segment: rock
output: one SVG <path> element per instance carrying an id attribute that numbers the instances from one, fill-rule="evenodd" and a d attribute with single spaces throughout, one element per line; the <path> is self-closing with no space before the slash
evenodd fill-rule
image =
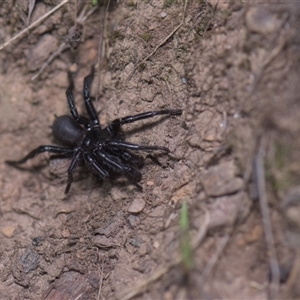
<path id="1" fill-rule="evenodd" d="M 210 228 L 218 227 L 229 226 L 236 222 L 242 223 L 248 215 L 250 211 L 251 205 L 252 202 L 244 192 L 238 193 L 234 195 L 228 196 L 219 197 L 213 200 L 213 202 L 209 205 L 210 217 Z"/>
<path id="2" fill-rule="evenodd" d="M 146 204 L 144 200 L 142 199 L 134 199 L 130 205 L 128 209 L 128 212 L 133 213 L 140 213 L 145 208 L 145 204 Z"/>
<path id="3" fill-rule="evenodd" d="M 167 15 L 168 14 L 164 11 L 162 12 L 161 13 L 161 18 L 165 18 Z"/>
<path id="4" fill-rule="evenodd" d="M 27 64 L 30 71 L 34 71 L 38 69 L 42 66 L 42 63 L 46 61 L 49 57 L 52 52 L 57 48 L 57 39 L 53 36 L 49 34 L 45 34 L 36 45 L 34 45 L 32 49 L 31 48 L 27 56 Z"/>
<path id="5" fill-rule="evenodd" d="M 3 227 L 1 230 L 1 231 L 4 236 L 9 238 L 13 236 L 16 228 L 13 226 L 6 226 L 7 227 Z"/>
<path id="6" fill-rule="evenodd" d="M 201 181 L 205 191 L 207 195 L 217 197 L 215 196 L 220 196 L 234 193 L 242 189 L 244 183 L 242 178 L 235 177 L 237 171 L 233 161 L 229 162 L 226 162 L 220 165 L 215 166 L 210 168 L 209 170 L 205 171 L 201 174 Z"/>
<path id="7" fill-rule="evenodd" d="M 265 8 L 261 7 L 252 7 L 247 11 L 245 19 L 246 23 L 246 25 L 250 31 L 256 32 L 265 35 L 269 34 L 275 31 L 278 27 L 279 23 L 276 17 L 269 11 Z"/>

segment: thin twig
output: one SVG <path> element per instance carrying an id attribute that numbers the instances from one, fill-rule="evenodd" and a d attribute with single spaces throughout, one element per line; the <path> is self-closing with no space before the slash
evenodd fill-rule
<path id="1" fill-rule="evenodd" d="M 78 26 L 77 25 L 77 21 L 78 7 L 78 0 L 75 0 L 75 4 L 74 15 L 74 27 Z"/>
<path id="2" fill-rule="evenodd" d="M 71 0 L 63 0 L 63 1 L 52 9 L 47 13 L 37 20 L 27 27 L 21 31 L 16 35 L 6 42 L 0 45 L 0 51 L 2 50 L 9 45 L 9 44 L 17 39 L 27 32 L 31 29 L 35 27 L 40 23 L 47 18 L 52 14 L 59 9 L 64 5 L 70 1 Z"/>
<path id="3" fill-rule="evenodd" d="M 100 298 L 102 289 L 103 277 L 103 263 L 102 261 L 101 269 L 100 280 L 99 285 L 99 289 L 98 291 L 97 300 L 101 299 Z"/>
<path id="4" fill-rule="evenodd" d="M 294 259 L 293 265 L 291 270 L 290 273 L 288 280 L 286 284 L 287 288 L 287 291 L 292 291 L 293 287 L 294 289 L 296 284 L 297 285 L 299 281 L 300 271 L 300 251 L 298 248 L 296 251 L 296 256 Z"/>
<path id="5" fill-rule="evenodd" d="M 41 67 L 37 73 L 31 77 L 31 81 L 35 80 L 38 76 L 39 77 L 42 73 L 53 60 L 64 51 L 70 47 L 63 42 L 56 51 L 51 54 L 46 61 Z"/>
<path id="6" fill-rule="evenodd" d="M 57 50 L 51 54 L 44 64 L 41 67 L 36 74 L 35 74 L 31 77 L 31 81 L 32 81 L 38 78 L 50 64 L 53 60 L 63 52 L 71 47 L 65 42 L 62 42 Z M 85 22 L 89 15 L 93 13 L 95 11 L 95 7 L 90 10 L 86 13 L 86 10 L 87 4 L 82 10 L 80 14 L 75 20 L 74 22 L 76 28 L 77 23 L 82 24 Z M 77 6 L 75 9 L 77 16 Z"/>
<path id="7" fill-rule="evenodd" d="M 98 9 L 98 6 L 95 6 L 92 8 L 86 13 L 86 9 L 88 8 L 88 5 L 85 5 L 80 14 L 78 18 L 77 17 L 77 22 L 81 24 L 85 24 L 84 23 L 88 18 L 91 15 Z"/>
<path id="8" fill-rule="evenodd" d="M 271 272 L 271 283 L 269 291 L 269 299 L 278 299 L 278 292 L 280 276 L 279 266 L 277 260 L 273 234 L 272 225 L 270 217 L 270 212 L 267 199 L 265 182 L 264 161 L 266 149 L 267 142 L 265 137 L 262 137 L 260 141 L 258 152 L 255 159 L 255 168 L 257 184 L 257 187 L 259 199 L 263 225 L 265 235 L 265 239 L 267 247 L 269 259 L 269 263 Z"/>
<path id="9" fill-rule="evenodd" d="M 97 66 L 98 70 L 97 85 L 96 99 L 97 101 L 99 100 L 100 90 L 102 90 L 102 83 L 100 79 L 100 73 L 102 62 L 102 57 L 104 50 L 104 48 L 103 50 L 105 44 L 103 42 L 107 37 L 106 35 L 107 31 L 107 27 L 108 11 L 110 3 L 110 0 L 108 0 L 105 12 L 104 18 L 104 22 L 101 34 L 100 33 L 98 48 L 98 61 Z"/>
<path id="10" fill-rule="evenodd" d="M 201 283 L 203 284 L 209 276 L 210 273 L 213 268 L 218 260 L 220 256 L 227 244 L 231 235 L 230 234 L 226 234 L 221 240 L 219 243 L 217 248 L 215 252 L 205 267 L 204 271 L 202 272 L 201 279 Z"/>
<path id="11" fill-rule="evenodd" d="M 186 10 L 188 0 L 185 0 L 184 4 L 183 15 L 182 19 L 179 25 L 173 29 L 173 31 L 158 44 L 153 51 L 140 62 L 135 66 L 133 70 L 129 75 L 126 81 L 127 82 L 131 79 L 135 71 L 143 64 L 152 56 L 156 53 L 156 51 L 168 41 L 178 30 L 184 23 Z"/>
<path id="12" fill-rule="evenodd" d="M 102 60 L 103 46 L 103 31 L 102 31 L 99 38 L 98 49 L 98 54 L 97 71 L 97 82 L 96 101 L 99 101 L 100 95 L 100 90 L 102 90 L 102 82 L 100 76 L 101 64 Z"/>
<path id="13" fill-rule="evenodd" d="M 223 119 L 221 133 L 222 137 L 225 133 L 227 128 L 228 121 L 227 123 L 227 113 L 224 109 L 223 114 Z"/>
<path id="14" fill-rule="evenodd" d="M 260 81 L 266 69 L 282 51 L 287 41 L 286 37 L 286 33 L 283 31 L 282 33 L 282 29 L 288 20 L 289 15 L 287 14 L 286 14 L 283 19 L 281 26 L 279 26 L 278 35 L 276 35 L 276 40 L 274 41 L 275 47 L 274 44 L 270 50 L 271 51 L 267 51 L 267 55 L 266 57 L 262 63 L 258 71 L 255 75 L 255 77 L 250 90 L 253 92 Z"/>

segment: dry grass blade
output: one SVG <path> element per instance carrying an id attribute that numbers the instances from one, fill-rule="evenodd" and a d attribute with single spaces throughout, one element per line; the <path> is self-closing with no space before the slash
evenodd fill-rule
<path id="1" fill-rule="evenodd" d="M 0 51 L 4 49 L 6 47 L 11 43 L 19 38 L 30 30 L 34 28 L 35 27 L 52 14 L 59 9 L 64 5 L 70 1 L 71 0 L 63 0 L 63 1 L 52 9 L 47 13 L 20 32 L 16 35 L 6 42 L 0 45 Z"/>
<path id="2" fill-rule="evenodd" d="M 100 80 L 100 69 L 101 71 L 103 53 L 105 52 L 105 44 L 104 42 L 107 38 L 107 29 L 108 15 L 108 11 L 110 4 L 110 0 L 108 0 L 105 12 L 103 26 L 99 39 L 98 48 L 98 53 L 97 72 L 98 76 L 97 77 L 97 87 L 96 100 L 98 101 L 100 96 L 100 92 L 102 89 L 103 82 Z"/>
<path id="3" fill-rule="evenodd" d="M 102 261 L 101 268 L 101 272 L 100 277 L 99 288 L 97 296 L 97 300 L 99 300 L 101 296 L 102 287 L 103 281 L 103 263 Z"/>
<path id="4" fill-rule="evenodd" d="M 34 8 L 36 0 L 29 0 L 28 13 L 26 24 L 28 26 L 30 22 L 30 18 Z"/>
<path id="5" fill-rule="evenodd" d="M 255 159 L 255 168 L 257 184 L 257 187 L 259 199 L 263 225 L 265 236 L 266 243 L 268 251 L 270 269 L 271 271 L 271 283 L 269 293 L 269 299 L 278 299 L 278 292 L 280 276 L 279 266 L 278 264 L 274 242 L 273 234 L 272 225 L 270 217 L 270 210 L 268 204 L 266 192 L 265 180 L 264 163 L 264 159 L 266 150 L 267 142 L 265 137 L 262 137 L 260 141 L 258 152 Z"/>

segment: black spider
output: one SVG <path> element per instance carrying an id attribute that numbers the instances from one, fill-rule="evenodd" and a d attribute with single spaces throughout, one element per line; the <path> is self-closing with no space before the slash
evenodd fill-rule
<path id="1" fill-rule="evenodd" d="M 5 161 L 12 166 L 16 166 L 23 163 L 41 153 L 48 152 L 57 154 L 59 158 L 64 158 L 68 157 L 72 158 L 71 162 L 68 169 L 68 182 L 65 191 L 65 195 L 69 192 L 73 179 L 73 174 L 80 161 L 83 161 L 89 170 L 103 179 L 111 179 L 116 175 L 123 175 L 128 178 L 131 182 L 136 183 L 140 181 L 142 176 L 138 169 L 143 166 L 144 160 L 141 156 L 131 153 L 130 150 L 149 150 L 160 150 L 168 152 L 168 148 L 160 146 L 153 146 L 139 145 L 126 142 L 120 133 L 120 129 L 123 124 L 130 123 L 159 115 L 182 115 L 182 109 L 168 110 L 152 111 L 117 119 L 105 128 L 101 128 L 98 117 L 90 96 L 90 91 L 94 73 L 92 70 L 92 73 L 84 79 L 83 96 L 86 110 L 90 118 L 79 115 L 76 108 L 73 93 L 74 83 L 70 75 L 70 85 L 66 92 L 66 94 L 71 116 L 66 115 L 56 118 L 52 127 L 54 137 L 69 147 L 65 147 L 48 145 L 42 145 L 33 150 L 22 159 L 18 161 Z"/>

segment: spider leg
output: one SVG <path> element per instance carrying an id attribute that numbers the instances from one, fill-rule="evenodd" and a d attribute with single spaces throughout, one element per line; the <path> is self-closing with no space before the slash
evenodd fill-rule
<path id="1" fill-rule="evenodd" d="M 95 108 L 91 100 L 90 94 L 91 86 L 94 76 L 94 68 L 92 68 L 91 74 L 85 77 L 84 79 L 83 92 L 83 96 L 85 104 L 86 109 L 92 123 L 94 127 L 100 127 L 100 125 L 97 113 Z"/>
<path id="2" fill-rule="evenodd" d="M 66 92 L 66 95 L 70 111 L 71 114 L 75 121 L 85 126 L 86 127 L 88 127 L 90 123 L 88 119 L 82 116 L 79 116 L 75 103 L 73 92 L 74 86 L 74 82 L 71 73 L 68 73 L 68 74 L 70 85 Z"/>
<path id="3" fill-rule="evenodd" d="M 88 168 L 95 174 L 99 176 L 103 179 L 105 179 L 109 178 L 109 174 L 108 171 L 103 168 L 92 154 L 88 153 L 85 153 L 84 156 L 85 163 Z"/>
<path id="4" fill-rule="evenodd" d="M 32 158 L 33 158 L 41 153 L 46 152 L 54 153 L 68 157 L 72 155 L 74 151 L 73 149 L 56 146 L 44 145 L 42 145 L 33 150 L 23 158 L 21 160 L 17 161 L 15 161 L 7 160 L 6 163 L 12 166 L 16 166 L 16 165 L 25 163 L 28 160 Z"/>
<path id="5" fill-rule="evenodd" d="M 114 149 L 111 148 L 110 147 L 109 152 L 116 156 L 120 156 L 121 160 L 124 162 L 129 163 L 138 167 L 139 168 L 140 168 L 144 165 L 144 161 L 143 157 L 140 156 L 132 153 L 123 149 L 120 152 L 120 148 L 116 148 Z"/>
<path id="6" fill-rule="evenodd" d="M 100 151 L 96 151 L 95 154 L 96 158 L 103 161 L 109 166 L 113 169 L 117 171 L 117 173 L 120 173 L 124 175 L 128 178 L 133 181 L 140 181 L 142 177 L 141 173 L 127 164 L 122 164 L 122 162 L 116 157 Z"/>
<path id="7" fill-rule="evenodd" d="M 155 146 L 139 145 L 131 143 L 120 141 L 108 141 L 105 143 L 109 146 L 112 146 L 118 148 L 124 149 L 139 150 L 144 150 L 149 151 L 156 150 L 160 150 L 168 152 L 170 152 L 170 151 L 167 147 L 159 146 Z"/>
<path id="8" fill-rule="evenodd" d="M 68 194 L 69 191 L 72 183 L 73 181 L 73 174 L 80 161 L 82 158 L 82 153 L 81 151 L 77 149 L 73 156 L 73 158 L 69 166 L 68 171 L 68 180 L 67 185 L 65 190 L 65 194 Z"/>
<path id="9" fill-rule="evenodd" d="M 120 127 L 124 124 L 130 123 L 144 119 L 151 118 L 158 115 L 170 115 L 168 116 L 175 115 L 179 115 L 183 114 L 181 109 L 176 109 L 174 110 L 168 110 L 152 111 L 139 114 L 132 116 L 128 116 L 123 118 L 115 119 L 111 124 L 107 126 L 104 130 L 106 130 L 110 133 L 114 133 L 117 132 Z"/>

